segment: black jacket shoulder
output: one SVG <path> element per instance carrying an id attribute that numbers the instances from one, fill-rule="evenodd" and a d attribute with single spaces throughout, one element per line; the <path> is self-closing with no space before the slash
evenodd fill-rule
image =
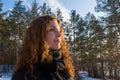
<path id="1" fill-rule="evenodd" d="M 48 75 L 44 75 L 43 72 L 42 72 L 38 70 L 36 70 L 34 74 L 30 75 L 26 67 L 21 67 L 23 68 L 20 68 L 16 71 L 14 72 L 12 76 L 12 80 L 50 80 L 49 77 L 45 77 Z"/>
<path id="2" fill-rule="evenodd" d="M 25 67 L 21 67 L 23 68 L 20 68 L 16 71 L 14 72 L 12 76 L 12 80 L 27 80 L 25 78 L 26 72 L 27 74 L 27 69 Z"/>
<path id="3" fill-rule="evenodd" d="M 20 68 L 16 71 L 14 73 L 12 77 L 12 80 L 70 80 L 70 76 L 67 70 L 66 69 L 64 60 L 61 58 L 62 59 L 54 60 L 50 63 L 39 63 L 37 66 L 36 64 L 32 74 L 30 74 L 30 70 L 27 69 L 29 68 L 24 67 Z"/>

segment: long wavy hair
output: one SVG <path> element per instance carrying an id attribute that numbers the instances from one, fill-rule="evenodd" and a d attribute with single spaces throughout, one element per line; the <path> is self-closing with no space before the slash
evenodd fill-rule
<path id="1" fill-rule="evenodd" d="M 53 16 L 47 15 L 43 15 L 45 16 L 41 16 L 32 21 L 29 28 L 27 29 L 26 34 L 24 38 L 22 49 L 21 53 L 18 54 L 17 63 L 16 62 L 16 67 L 15 71 L 16 70 L 21 67 L 25 66 L 29 67 L 29 68 L 32 74 L 32 72 L 35 66 L 33 65 L 39 63 L 39 61 L 43 62 L 45 61 L 50 62 L 52 60 L 52 56 L 49 53 L 49 46 L 45 39 L 46 38 L 46 34 L 48 30 L 48 26 L 50 23 L 50 21 L 57 20 L 58 23 L 61 27 L 61 21 L 57 18 Z M 61 39 L 62 37 L 61 41 L 60 46 L 61 44 L 61 52 L 63 57 L 64 57 L 66 64 L 66 66 L 65 64 L 67 70 L 71 77 L 74 77 L 75 76 L 74 69 L 73 64 L 72 66 L 72 61 L 70 57 L 70 53 L 67 47 L 67 44 L 64 37 L 64 32 L 62 26 L 61 29 Z M 39 59 L 40 58 L 42 59 Z"/>

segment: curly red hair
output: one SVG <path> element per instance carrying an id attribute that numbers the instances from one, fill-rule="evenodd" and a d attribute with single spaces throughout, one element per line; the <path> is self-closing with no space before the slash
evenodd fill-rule
<path id="1" fill-rule="evenodd" d="M 17 64 L 16 65 L 16 69 L 18 69 L 20 67 L 25 66 L 29 66 L 29 67 L 32 71 L 34 67 L 34 63 L 35 64 L 39 62 L 39 58 L 41 55 L 41 62 L 44 62 L 45 60 L 49 62 L 52 60 L 52 56 L 49 53 L 49 46 L 46 41 L 45 38 L 47 36 L 45 36 L 47 32 L 47 26 L 49 25 L 50 21 L 57 20 L 58 23 L 61 27 L 61 21 L 57 18 L 53 16 L 47 15 L 43 15 L 45 16 L 41 16 L 34 20 L 32 22 L 30 26 L 27 30 L 23 43 L 23 45 L 22 50 L 20 54 L 18 54 Z M 62 39 L 61 44 L 61 52 L 63 57 L 64 57 L 66 64 L 67 71 L 68 71 L 72 78 L 73 77 L 75 76 L 74 70 L 70 56 L 70 53 L 67 47 L 67 44 L 64 37 L 64 32 L 62 26 L 61 28 L 61 37 L 62 37 L 61 41 Z"/>

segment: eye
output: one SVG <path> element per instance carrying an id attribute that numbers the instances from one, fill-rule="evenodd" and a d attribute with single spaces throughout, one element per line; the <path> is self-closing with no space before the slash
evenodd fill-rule
<path id="1" fill-rule="evenodd" d="M 54 31 L 56 29 L 52 28 L 48 31 Z"/>

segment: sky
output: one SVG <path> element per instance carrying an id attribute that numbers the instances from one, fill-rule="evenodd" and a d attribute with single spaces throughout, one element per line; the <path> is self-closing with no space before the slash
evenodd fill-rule
<path id="1" fill-rule="evenodd" d="M 59 7 L 61 9 L 63 16 L 65 19 L 69 19 L 71 10 L 76 10 L 77 13 L 80 14 L 81 17 L 85 17 L 85 16 L 88 12 L 92 13 L 97 17 L 99 17 L 105 15 L 101 12 L 95 12 L 94 8 L 97 4 L 96 5 L 96 0 L 36 0 L 38 3 L 39 4 L 41 5 L 45 2 L 51 7 L 53 12 L 55 12 L 57 7 Z M 14 2 L 18 0 L 1 0 L 1 1 L 3 4 L 3 9 L 4 11 L 9 10 L 11 10 L 14 5 Z M 29 3 L 34 1 L 32 0 L 22 0 L 27 7 L 31 8 L 31 3 Z"/>

